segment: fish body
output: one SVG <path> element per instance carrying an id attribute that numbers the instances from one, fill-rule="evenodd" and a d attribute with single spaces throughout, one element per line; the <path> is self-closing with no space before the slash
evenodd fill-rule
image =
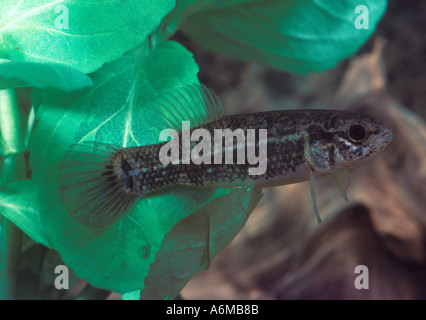
<path id="1" fill-rule="evenodd" d="M 233 155 L 234 163 L 230 164 L 216 164 L 212 162 L 208 164 L 181 163 L 165 165 L 161 163 L 158 156 L 165 143 L 123 149 L 116 153 L 115 165 L 119 173 L 123 161 L 127 164 L 126 179 L 130 179 L 125 184 L 139 196 L 155 191 L 170 185 L 186 185 L 204 187 L 213 187 L 230 188 L 239 186 L 270 187 L 306 181 L 310 179 L 312 173 L 318 177 L 344 169 L 354 165 L 357 160 L 361 160 L 368 157 L 377 150 L 383 149 L 390 140 L 390 132 L 375 120 L 367 116 L 343 111 L 321 110 L 284 110 L 241 115 L 231 115 L 195 128 L 205 128 L 214 138 L 214 130 L 218 128 L 227 128 L 233 131 L 243 127 L 245 137 L 248 129 L 267 129 L 267 168 L 265 173 L 261 175 L 250 175 L 247 170 L 250 166 L 246 153 L 245 160 L 240 164 L 236 163 L 237 153 L 237 143 L 233 145 Z M 347 123 L 352 121 L 365 123 L 369 134 L 374 134 L 374 141 L 369 142 L 369 148 L 360 143 L 347 143 Z M 213 158 L 215 157 L 213 137 L 211 153 Z M 222 156 L 226 151 L 222 145 Z M 191 151 L 196 144 L 192 142 Z M 257 138 L 256 145 L 260 144 Z"/>
<path id="2" fill-rule="evenodd" d="M 63 202 L 71 214 L 83 223 L 92 226 L 103 226 L 113 223 L 130 208 L 137 199 L 151 195 L 168 187 L 182 185 L 205 188 L 232 188 L 242 186 L 261 188 L 296 183 L 311 180 L 311 192 L 314 178 L 328 175 L 336 177 L 336 184 L 342 181 L 338 174 L 383 150 L 392 138 L 391 130 L 370 116 L 346 111 L 326 110 L 286 110 L 234 115 L 227 115 L 218 98 L 205 87 L 196 86 L 186 89 L 187 97 L 195 96 L 194 103 L 203 102 L 207 115 L 202 119 L 196 119 L 189 133 L 185 132 L 184 123 L 179 127 L 176 121 L 172 124 L 178 134 L 174 143 L 179 142 L 179 157 L 168 163 L 162 162 L 160 154 L 172 142 L 166 141 L 150 145 L 126 148 L 119 148 L 105 144 L 91 143 L 75 145 L 67 153 L 64 160 L 60 188 Z M 225 143 L 224 135 L 216 135 L 218 129 L 234 133 L 229 144 Z M 191 130 L 203 133 L 202 139 L 190 140 Z M 190 161 L 185 155 L 198 155 L 198 162 Z M 250 167 L 262 169 L 255 174 L 250 174 Z M 200 150 L 201 141 L 206 142 L 204 149 Z M 166 104 L 170 110 L 170 99 L 166 99 Z M 339 187 L 344 194 L 344 183 Z M 165 104 L 159 100 L 158 105 Z M 257 164 L 252 161 L 257 158 Z"/>

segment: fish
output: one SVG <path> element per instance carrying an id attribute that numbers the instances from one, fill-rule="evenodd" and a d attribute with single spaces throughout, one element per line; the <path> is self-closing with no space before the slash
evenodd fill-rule
<path id="1" fill-rule="evenodd" d="M 309 181 L 313 207 L 318 223 L 322 222 L 316 203 L 315 190 L 315 178 L 328 177 L 334 182 L 343 198 L 348 201 L 346 191 L 350 183 L 349 169 L 373 157 L 385 148 L 392 139 L 392 130 L 369 115 L 340 110 L 312 109 L 283 110 L 229 115 L 221 100 L 212 90 L 201 84 L 193 84 L 173 90 L 155 97 L 147 105 L 146 109 L 163 115 L 159 125 L 163 129 L 176 134 L 154 144 L 132 147 L 122 147 L 100 142 L 88 141 L 72 145 L 67 149 L 62 160 L 58 183 L 61 200 L 67 211 L 76 221 L 90 228 L 102 228 L 113 224 L 130 210 L 138 200 L 171 191 L 170 187 L 189 187 L 213 191 L 219 188 L 234 188 L 239 187 L 264 188 Z M 259 166 L 262 157 L 266 164 L 260 172 L 249 174 L 254 165 L 248 149 L 258 152 Z M 224 136 L 215 136 L 219 129 L 229 129 L 231 133 L 241 133 L 244 139 L 239 140 L 238 135 L 231 136 L 231 144 L 226 145 Z M 171 154 L 172 141 L 182 157 L 170 159 L 168 163 L 159 155 Z M 197 155 L 207 161 L 197 162 L 184 157 L 184 153 Z M 205 135 L 188 141 L 188 129 L 193 132 L 201 132 Z M 240 156 L 239 149 L 246 142 L 247 152 Z M 200 148 L 201 140 L 211 147 Z M 232 157 L 226 159 L 227 151 Z M 209 154 L 212 160 L 207 162 Z"/>

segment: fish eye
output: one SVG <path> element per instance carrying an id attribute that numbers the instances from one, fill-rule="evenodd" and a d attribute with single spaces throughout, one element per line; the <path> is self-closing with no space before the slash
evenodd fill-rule
<path id="1" fill-rule="evenodd" d="M 351 140 L 355 142 L 359 142 L 363 141 L 366 137 L 367 133 L 367 129 L 366 128 L 363 124 L 357 123 L 355 123 L 350 126 L 348 130 L 348 135 Z"/>

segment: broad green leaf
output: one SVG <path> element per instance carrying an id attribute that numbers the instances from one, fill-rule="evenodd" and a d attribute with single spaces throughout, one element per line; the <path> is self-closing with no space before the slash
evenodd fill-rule
<path id="1" fill-rule="evenodd" d="M 42 89 L 52 89 L 59 90 L 63 92 L 72 92 L 87 89 L 93 86 L 92 80 L 85 74 L 77 70 L 60 64 L 50 63 L 40 63 L 21 61 L 0 62 L 0 90 L 3 89 L 18 87 L 32 87 Z"/>
<path id="2" fill-rule="evenodd" d="M 250 190 L 239 188 L 221 196 L 217 197 L 178 222 L 165 237 L 161 247 L 145 281 L 145 288 L 141 292 L 141 299 L 174 299 L 194 274 L 201 270 L 208 268 L 213 258 L 231 242 L 243 226 L 252 211 L 262 197 L 261 190 Z"/>
<path id="3" fill-rule="evenodd" d="M 37 193 L 37 187 L 32 180 L 21 180 L 4 185 L 4 188 L 0 189 L 0 214 L 11 221 L 35 241 L 49 247 L 51 247 L 49 239 L 49 231 L 44 228 L 44 223 L 40 215 Z"/>
<path id="4" fill-rule="evenodd" d="M 147 103 L 154 95 L 167 92 L 172 89 L 198 82 L 197 76 L 198 68 L 190 52 L 176 42 L 168 41 L 149 51 L 142 47 L 103 67 L 91 76 L 95 86 L 73 103 L 64 102 L 51 104 L 45 99 L 37 114 L 38 122 L 33 137 L 33 147 L 30 160 L 34 178 L 39 186 L 40 200 L 40 215 L 43 221 L 43 228 L 52 235 L 51 244 L 59 252 L 66 265 L 73 269 L 79 277 L 87 280 L 94 286 L 122 293 L 140 290 L 144 287 L 144 279 L 148 273 L 166 233 L 172 228 L 175 223 L 203 204 L 208 198 L 198 197 L 199 191 L 189 187 L 186 191 L 187 198 L 182 197 L 182 189 L 138 202 L 129 213 L 112 226 L 106 229 L 96 230 L 85 227 L 75 222 L 66 212 L 60 201 L 57 185 L 57 168 L 63 154 L 70 144 L 85 141 L 98 141 L 126 147 L 153 143 L 157 143 L 161 129 L 155 125 L 161 114 L 149 112 L 145 107 Z"/>
<path id="5" fill-rule="evenodd" d="M 386 9 L 387 0 L 346 0 L 338 1 L 316 0 L 264 0 L 245 3 L 238 3 L 232 6 L 207 8 L 190 13 L 180 28 L 191 38 L 206 48 L 226 55 L 248 61 L 253 61 L 279 69 L 299 74 L 325 70 L 333 67 L 341 60 L 354 54 L 366 41 L 374 31 L 376 26 Z M 368 7 L 368 29 L 357 29 L 355 22 L 362 12 L 356 13 L 355 8 L 361 5 Z"/>
<path id="6" fill-rule="evenodd" d="M 166 18 L 162 20 L 161 26 L 157 29 L 157 33 L 160 38 L 164 39 L 170 36 L 176 32 L 184 21 L 193 14 L 198 12 L 215 8 L 224 8 L 238 4 L 256 1 L 257 0 L 229 0 L 225 1 L 221 0 L 180 0 L 176 2 L 176 6 L 173 11 L 169 13 Z"/>
<path id="7" fill-rule="evenodd" d="M 0 14 L 0 59 L 8 59 L 16 61 L 50 62 L 61 63 L 87 73 L 95 71 L 105 63 L 119 58 L 126 52 L 140 46 L 159 24 L 164 16 L 168 14 L 175 6 L 175 0 L 112 0 L 108 1 L 98 0 L 84 1 L 62 0 L 2 0 Z"/>

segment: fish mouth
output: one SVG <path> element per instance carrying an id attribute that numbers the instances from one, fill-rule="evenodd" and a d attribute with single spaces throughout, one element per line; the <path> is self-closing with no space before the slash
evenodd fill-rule
<path id="1" fill-rule="evenodd" d="M 391 141 L 393 137 L 393 133 L 392 133 L 391 129 L 387 128 L 383 130 L 383 132 L 378 136 L 377 137 L 376 141 L 378 148 L 379 152 L 380 151 L 386 148 L 387 146 Z"/>

